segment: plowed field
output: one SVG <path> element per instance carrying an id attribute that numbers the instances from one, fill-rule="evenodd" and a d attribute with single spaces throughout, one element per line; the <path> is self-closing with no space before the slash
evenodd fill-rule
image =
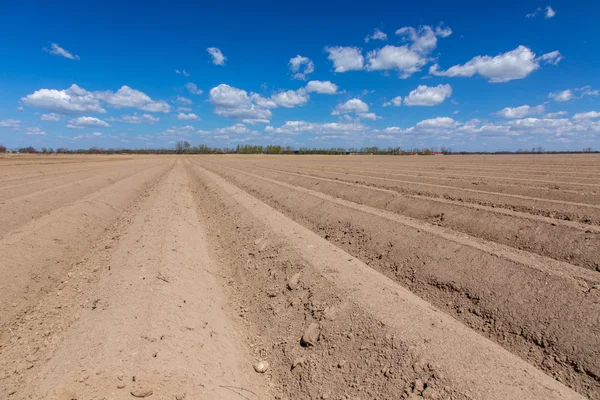
<path id="1" fill-rule="evenodd" d="M 4 399 L 375 399 L 600 399 L 600 158 L 594 155 L 460 156 L 94 156 L 10 157 L 0 160 L 0 397 Z"/>

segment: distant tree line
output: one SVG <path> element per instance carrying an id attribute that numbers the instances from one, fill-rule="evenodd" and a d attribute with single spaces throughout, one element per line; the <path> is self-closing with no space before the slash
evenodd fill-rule
<path id="1" fill-rule="evenodd" d="M 294 150 L 291 146 L 271 145 L 256 145 L 240 144 L 234 148 L 222 147 L 224 148 L 213 147 L 203 144 L 194 147 L 187 141 L 178 141 L 173 149 L 132 149 L 92 147 L 88 149 L 78 149 L 74 150 L 60 147 L 55 149 L 48 147 L 42 147 L 38 150 L 31 146 L 12 150 L 13 152 L 50 154 L 54 153 L 65 154 L 294 154 L 339 155 L 355 154 L 360 155 L 425 155 L 442 154 L 447 155 L 458 154 L 539 154 L 548 153 L 552 154 L 573 153 L 593 153 L 592 147 L 585 148 L 581 151 L 546 151 L 541 147 L 536 147 L 529 149 L 519 149 L 514 152 L 505 151 L 491 152 L 454 152 L 449 147 L 415 148 L 407 150 L 397 147 L 380 148 L 376 146 L 359 148 L 353 147 L 346 149 L 341 147 L 335 148 L 314 148 L 302 147 Z M 0 144 L 0 153 L 4 153 L 9 150 L 4 146 Z"/>

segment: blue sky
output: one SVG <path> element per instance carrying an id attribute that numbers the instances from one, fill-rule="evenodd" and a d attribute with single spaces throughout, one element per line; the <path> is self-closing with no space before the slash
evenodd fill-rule
<path id="1" fill-rule="evenodd" d="M 365 3 L 306 1 L 300 3 L 278 2 L 129 2 L 33 1 L 0 4 L 0 35 L 4 54 L 0 69 L 0 142 L 10 148 L 31 145 L 35 147 L 172 147 L 177 140 L 233 147 L 241 143 L 321 147 L 400 146 L 404 148 L 445 145 L 455 150 L 511 150 L 541 146 L 553 150 L 580 150 L 585 147 L 600 148 L 600 5 L 592 1 L 433 2 L 406 4 L 396 1 L 372 1 Z"/>

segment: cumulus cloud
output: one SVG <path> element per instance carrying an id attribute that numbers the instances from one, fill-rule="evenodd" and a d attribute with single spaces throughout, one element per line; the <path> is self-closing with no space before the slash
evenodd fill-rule
<path id="1" fill-rule="evenodd" d="M 429 72 L 432 75 L 438 76 L 459 77 L 471 77 L 477 74 L 487 78 L 489 82 L 498 83 L 524 78 L 539 68 L 542 62 L 555 65 L 563 58 L 558 51 L 547 53 L 537 58 L 533 52 L 528 48 L 524 46 L 519 46 L 518 48 L 493 57 L 487 55 L 475 57 L 463 65 L 456 65 L 445 71 L 440 70 L 438 64 L 431 66 Z"/>
<path id="2" fill-rule="evenodd" d="M 335 47 L 326 47 L 324 51 L 329 52 L 328 59 L 332 61 L 335 67 L 334 71 L 339 73 L 350 71 L 363 69 L 364 59 L 361 48 L 355 47 L 347 47 L 337 46 Z"/>
<path id="3" fill-rule="evenodd" d="M 105 109 L 101 105 L 99 99 L 92 93 L 74 84 L 65 90 L 47 89 L 40 89 L 20 99 L 25 105 L 43 109 L 47 111 L 62 114 L 78 114 L 87 112 L 106 113 Z"/>
<path id="4" fill-rule="evenodd" d="M 600 90 L 592 90 L 590 86 L 586 86 L 581 88 L 569 89 L 557 92 L 553 92 L 549 93 L 548 97 L 553 100 L 559 102 L 564 102 L 568 101 L 572 99 L 580 99 L 585 96 L 600 96 Z"/>
<path id="5" fill-rule="evenodd" d="M 331 115 L 340 115 L 352 113 L 358 117 L 364 119 L 369 119 L 374 120 L 378 118 L 376 114 L 369 111 L 369 106 L 364 102 L 358 98 L 354 98 L 343 103 L 337 105 L 334 111 L 332 111 Z M 350 120 L 352 118 L 346 118 Z"/>
<path id="6" fill-rule="evenodd" d="M 306 86 L 306 91 L 309 93 L 313 92 L 321 94 L 337 94 L 338 86 L 329 81 L 320 81 L 314 80 L 309 82 Z"/>
<path id="7" fill-rule="evenodd" d="M 512 119 L 519 118 L 523 118 L 530 115 L 538 115 L 543 113 L 545 108 L 544 105 L 540 105 L 533 107 L 526 105 L 515 107 L 516 108 L 507 107 L 497 112 L 496 115 L 506 118 Z"/>
<path id="8" fill-rule="evenodd" d="M 543 10 L 540 6 L 533 12 L 526 14 L 526 18 L 534 18 L 538 16 L 543 14 L 544 18 L 549 19 L 555 16 L 556 12 L 550 7 L 552 6 L 546 6 Z"/>
<path id="9" fill-rule="evenodd" d="M 21 121 L 20 120 L 8 119 L 6 120 L 0 120 L 0 128 L 19 128 L 21 123 Z"/>
<path id="10" fill-rule="evenodd" d="M 208 54 L 209 53 L 212 58 L 212 63 L 216 65 L 221 65 L 221 66 L 225 64 L 225 60 L 227 59 L 223 54 L 220 49 L 219 49 L 215 47 L 211 47 L 207 48 L 207 50 Z"/>
<path id="11" fill-rule="evenodd" d="M 109 118 L 110 121 L 115 121 L 133 124 L 153 124 L 159 122 L 160 118 L 152 116 L 153 115 L 147 114 L 139 115 L 137 112 L 132 115 L 123 115 L 119 118 Z"/>
<path id="12" fill-rule="evenodd" d="M 445 99 L 450 97 L 452 93 L 452 87 L 448 84 L 441 84 L 437 86 L 431 87 L 424 85 L 419 85 L 416 89 L 411 91 L 408 96 L 405 97 L 404 102 L 405 106 L 433 106 L 441 104 Z"/>
<path id="13" fill-rule="evenodd" d="M 285 124 L 277 128 L 268 126 L 265 131 L 269 133 L 285 135 L 298 135 L 304 133 L 311 133 L 317 135 L 340 135 L 342 136 L 364 132 L 369 128 L 358 122 L 346 123 L 330 122 L 332 123 L 313 123 L 305 121 L 286 121 Z"/>
<path id="14" fill-rule="evenodd" d="M 274 94 L 271 98 L 275 103 L 276 105 L 287 108 L 292 108 L 298 106 L 302 106 L 306 104 L 309 99 L 309 95 L 305 89 L 302 88 L 297 90 L 290 90 Z"/>
<path id="15" fill-rule="evenodd" d="M 204 136 L 209 135 L 220 137 L 226 136 L 228 137 L 232 135 L 258 135 L 258 132 L 250 129 L 245 125 L 241 123 L 237 123 L 228 127 L 214 129 L 209 131 L 205 130 L 198 130 L 197 133 Z"/>
<path id="16" fill-rule="evenodd" d="M 42 131 L 41 128 L 37 127 L 30 127 L 25 130 L 24 134 L 27 135 L 41 136 L 45 136 L 47 135 L 46 132 Z"/>
<path id="17" fill-rule="evenodd" d="M 383 32 L 376 28 L 373 34 L 369 35 L 365 37 L 365 42 L 369 42 L 371 40 L 381 40 L 386 41 L 387 39 L 387 34 Z"/>
<path id="18" fill-rule="evenodd" d="M 401 106 L 402 102 L 402 97 L 400 96 L 396 96 L 398 97 L 395 97 L 388 102 L 385 102 L 383 103 L 383 107 L 394 106 L 399 107 L 397 106 Z"/>
<path id="19" fill-rule="evenodd" d="M 41 120 L 46 121 L 52 122 L 56 122 L 60 121 L 60 115 L 55 113 L 51 113 L 47 114 L 42 114 L 40 118 Z"/>
<path id="20" fill-rule="evenodd" d="M 186 89 L 191 93 L 197 95 L 201 95 L 203 92 L 203 90 L 198 89 L 197 85 L 193 83 L 190 82 L 185 85 Z"/>
<path id="21" fill-rule="evenodd" d="M 195 130 L 195 128 L 189 125 L 185 126 L 179 127 L 174 126 L 160 133 L 159 135 L 161 139 L 170 138 L 181 139 L 185 138 L 190 137 Z"/>
<path id="22" fill-rule="evenodd" d="M 174 102 L 179 104 L 188 105 L 192 104 L 192 100 L 181 96 L 178 96 L 174 101 Z"/>
<path id="23" fill-rule="evenodd" d="M 258 94 L 252 94 L 250 99 L 254 102 L 253 103 L 261 107 L 267 108 L 269 109 L 278 107 L 278 105 L 275 101 L 270 98 L 266 98 Z"/>
<path id="24" fill-rule="evenodd" d="M 239 89 L 225 84 L 221 84 L 210 89 L 209 100 L 214 107 L 214 113 L 221 116 L 234 118 L 240 120 L 245 123 L 268 123 L 272 115 L 271 111 L 254 103 L 251 98 L 245 90 Z"/>
<path id="25" fill-rule="evenodd" d="M 178 121 L 179 120 L 196 121 L 200 119 L 196 114 L 192 113 L 184 114 L 186 113 L 179 113 L 177 117 Z"/>
<path id="26" fill-rule="evenodd" d="M 590 111 L 588 112 L 578 113 L 573 116 L 573 119 L 577 120 L 582 119 L 591 119 L 600 118 L 600 112 L 596 111 Z"/>
<path id="27" fill-rule="evenodd" d="M 51 43 L 51 47 L 48 49 L 43 49 L 47 52 L 52 55 L 55 55 L 74 60 L 80 60 L 80 58 L 78 55 L 74 55 L 65 49 L 61 47 L 57 44 L 55 43 Z"/>
<path id="28" fill-rule="evenodd" d="M 370 71 L 387 70 L 397 70 L 403 79 L 410 77 L 414 73 L 419 71 L 430 61 L 429 54 L 437 47 L 438 37 L 446 38 L 453 32 L 450 28 L 439 26 L 434 30 L 431 26 L 422 26 L 417 29 L 413 27 L 404 27 L 397 30 L 396 35 L 400 36 L 407 44 L 400 46 L 387 45 L 382 48 L 373 50 L 367 53 L 367 62 L 366 69 Z"/>
<path id="29" fill-rule="evenodd" d="M 298 55 L 295 57 L 290 59 L 288 64 L 290 70 L 292 74 L 292 79 L 305 80 L 310 73 L 314 72 L 314 64 L 310 58 Z"/>
<path id="30" fill-rule="evenodd" d="M 94 117 L 84 116 L 69 120 L 69 125 L 66 126 L 69 128 L 79 129 L 85 127 L 110 127 L 110 124 L 104 121 Z"/>
<path id="31" fill-rule="evenodd" d="M 171 110 L 171 106 L 164 101 L 154 101 L 146 94 L 140 91 L 134 89 L 124 84 L 116 93 L 111 91 L 100 91 L 93 93 L 97 98 L 102 100 L 115 108 L 135 108 L 149 112 L 162 112 L 166 113 Z"/>
<path id="32" fill-rule="evenodd" d="M 437 117 L 435 118 L 423 120 L 417 123 L 415 127 L 422 129 L 448 128 L 456 126 L 456 121 L 449 117 Z"/>

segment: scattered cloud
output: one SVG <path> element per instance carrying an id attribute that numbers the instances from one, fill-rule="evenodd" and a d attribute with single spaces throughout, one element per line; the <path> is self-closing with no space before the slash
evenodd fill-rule
<path id="1" fill-rule="evenodd" d="M 577 120 L 584 119 L 591 119 L 600 118 L 600 112 L 596 111 L 590 111 L 588 112 L 578 113 L 573 116 L 573 119 Z"/>
<path id="2" fill-rule="evenodd" d="M 119 118 L 110 118 L 107 120 L 134 124 L 153 124 L 159 122 L 160 118 L 153 116 L 149 114 L 145 114 L 139 115 L 137 112 L 132 115 L 123 115 Z"/>
<path id="3" fill-rule="evenodd" d="M 404 104 L 407 106 L 433 106 L 441 104 L 445 99 L 450 97 L 452 93 L 452 87 L 448 84 L 441 84 L 435 87 L 431 87 L 424 85 L 420 85 L 409 93 L 409 95 L 404 98 Z"/>
<path id="4" fill-rule="evenodd" d="M 191 75 L 185 71 L 187 70 L 181 70 L 181 71 L 177 69 L 174 70 L 176 74 L 178 74 L 182 75 L 186 77 L 188 77 Z"/>
<path id="5" fill-rule="evenodd" d="M 367 43 L 371 40 L 379 40 L 386 41 L 387 39 L 387 34 L 383 32 L 376 28 L 373 34 L 369 35 L 365 37 L 365 42 L 367 42 Z"/>
<path id="6" fill-rule="evenodd" d="M 555 16 L 556 12 L 550 7 L 552 6 L 547 6 L 543 9 L 539 6 L 534 12 L 526 14 L 526 18 L 534 18 L 538 16 L 543 14 L 544 18 L 549 19 Z"/>
<path id="7" fill-rule="evenodd" d="M 417 128 L 426 129 L 445 128 L 449 128 L 453 127 L 457 124 L 455 120 L 449 117 L 435 117 L 437 118 L 428 119 L 420 121 L 416 125 Z"/>
<path id="8" fill-rule="evenodd" d="M 171 106 L 164 101 L 154 101 L 146 94 L 140 91 L 134 89 L 124 84 L 116 93 L 111 91 L 102 91 L 94 92 L 94 94 L 98 99 L 102 100 L 115 108 L 135 108 L 149 112 L 162 112 L 166 113 L 171 110 Z"/>
<path id="9" fill-rule="evenodd" d="M 41 120 L 46 121 L 52 122 L 56 122 L 60 121 L 60 115 L 55 113 L 50 113 L 46 114 L 42 114 L 40 118 Z"/>
<path id="10" fill-rule="evenodd" d="M 314 72 L 314 64 L 310 58 L 298 55 L 295 57 L 290 59 L 288 64 L 290 70 L 292 74 L 292 78 L 300 80 L 306 80 L 308 75 Z"/>
<path id="11" fill-rule="evenodd" d="M 191 93 L 196 95 L 200 95 L 203 94 L 203 90 L 198 89 L 197 85 L 191 82 L 185 85 L 186 89 Z"/>
<path id="12" fill-rule="evenodd" d="M 196 114 L 192 113 L 184 114 L 186 113 L 179 113 L 177 117 L 178 120 L 197 121 L 200 119 Z"/>
<path id="13" fill-rule="evenodd" d="M 20 120 L 8 119 L 6 120 L 0 120 L 0 128 L 19 128 L 21 123 L 21 121 Z"/>
<path id="14" fill-rule="evenodd" d="M 519 118 L 523 118 L 530 115 L 536 115 L 543 114 L 545 110 L 544 105 L 540 105 L 533 107 L 526 105 L 515 107 L 516 108 L 507 107 L 497 112 L 496 115 L 506 118 L 512 119 Z"/>
<path id="15" fill-rule="evenodd" d="M 277 128 L 269 126 L 265 127 L 265 132 L 283 135 L 298 135 L 304 133 L 311 133 L 317 135 L 339 135 L 344 136 L 361 132 L 366 132 L 368 128 L 359 122 L 345 123 L 334 122 L 326 123 L 313 123 L 305 121 L 286 121 L 285 124 Z"/>
<path id="16" fill-rule="evenodd" d="M 430 74 L 436 76 L 461 77 L 471 77 L 477 74 L 487 78 L 489 82 L 498 83 L 524 78 L 539 68 L 542 62 L 555 65 L 563 58 L 558 51 L 547 53 L 537 58 L 533 52 L 528 48 L 522 45 L 515 49 L 493 57 L 487 55 L 483 56 L 476 56 L 465 64 L 461 65 L 456 65 L 445 71 L 440 70 L 438 64 L 431 66 L 429 70 Z"/>
<path id="17" fill-rule="evenodd" d="M 191 112 L 192 110 L 192 108 L 188 107 L 179 107 L 178 106 L 177 111 L 182 112 Z"/>
<path id="18" fill-rule="evenodd" d="M 259 132 L 250 129 L 245 125 L 241 123 L 237 123 L 228 127 L 214 129 L 209 131 L 205 130 L 198 130 L 197 133 L 203 136 L 212 136 L 218 138 L 224 138 L 225 136 L 228 138 L 232 135 L 259 135 Z"/>
<path id="19" fill-rule="evenodd" d="M 314 80 L 309 82 L 306 86 L 306 91 L 309 93 L 315 92 L 321 94 L 336 94 L 338 90 L 338 86 L 329 81 L 320 81 Z"/>
<path id="20" fill-rule="evenodd" d="M 195 130 L 195 128 L 189 125 L 185 126 L 177 127 L 173 126 L 160 133 L 159 136 L 161 139 L 172 138 L 177 139 L 181 139 L 190 137 Z"/>
<path id="21" fill-rule="evenodd" d="M 73 60 L 80 60 L 80 58 L 78 55 L 74 55 L 65 49 L 61 47 L 57 44 L 55 43 L 51 43 L 51 45 L 49 49 L 45 48 L 44 50 L 50 54 L 59 56 Z"/>
<path id="22" fill-rule="evenodd" d="M 216 65 L 221 65 L 221 66 L 225 64 L 225 60 L 227 59 L 223 54 L 220 49 L 219 49 L 215 47 L 211 47 L 207 48 L 207 50 L 208 54 L 209 53 L 212 58 L 212 63 Z"/>
<path id="23" fill-rule="evenodd" d="M 569 89 L 557 92 L 553 92 L 549 93 L 548 97 L 553 100 L 559 102 L 564 102 L 568 101 L 572 99 L 580 99 L 586 96 L 600 96 L 600 90 L 592 90 L 590 86 L 584 86 L 584 87 L 572 89 Z"/>
<path id="24" fill-rule="evenodd" d="M 45 136 L 47 135 L 46 132 L 42 131 L 41 128 L 37 127 L 30 127 L 26 129 L 24 133 L 26 135 L 41 136 Z"/>
<path id="25" fill-rule="evenodd" d="M 94 117 L 84 116 L 69 120 L 68 128 L 79 129 L 85 127 L 110 127 L 110 124 L 104 121 Z"/>
<path id="26" fill-rule="evenodd" d="M 64 90 L 48 89 L 40 89 L 31 94 L 21 98 L 21 100 L 25 105 L 60 114 L 78 114 L 87 112 L 106 113 L 105 109 L 101 105 L 99 100 L 93 93 L 81 88 L 73 83 L 69 88 Z"/>
<path id="27" fill-rule="evenodd" d="M 271 96 L 271 98 L 275 103 L 276 105 L 287 108 L 292 108 L 298 106 L 302 106 L 306 104 L 309 100 L 309 96 L 306 89 L 302 88 L 297 90 L 290 90 L 277 93 Z"/>
<path id="28" fill-rule="evenodd" d="M 363 69 L 364 59 L 361 48 L 355 47 L 347 47 L 338 46 L 334 47 L 326 47 L 324 51 L 329 52 L 328 59 L 332 61 L 335 67 L 334 71 L 342 73 L 348 71 L 361 70 Z"/>
<path id="29" fill-rule="evenodd" d="M 388 102 L 384 102 L 383 105 L 383 107 L 394 106 L 398 107 L 402 105 L 402 97 L 400 96 L 396 96 L 398 97 L 395 97 Z"/>
<path id="30" fill-rule="evenodd" d="M 240 120 L 245 123 L 268 123 L 271 118 L 272 114 L 270 110 L 255 104 L 251 98 L 245 90 L 239 89 L 225 84 L 221 84 L 210 89 L 209 100 L 214 107 L 214 113 L 221 116 L 234 118 Z"/>
<path id="31" fill-rule="evenodd" d="M 174 101 L 174 102 L 179 104 L 188 105 L 192 104 L 192 100 L 182 96 L 178 96 Z"/>
<path id="32" fill-rule="evenodd" d="M 361 100 L 357 98 L 352 98 L 354 99 L 349 100 L 344 103 L 338 104 L 335 109 L 331 114 L 332 115 L 355 114 L 358 118 L 374 120 L 378 118 L 376 114 L 369 111 L 369 107 L 366 103 Z"/>

